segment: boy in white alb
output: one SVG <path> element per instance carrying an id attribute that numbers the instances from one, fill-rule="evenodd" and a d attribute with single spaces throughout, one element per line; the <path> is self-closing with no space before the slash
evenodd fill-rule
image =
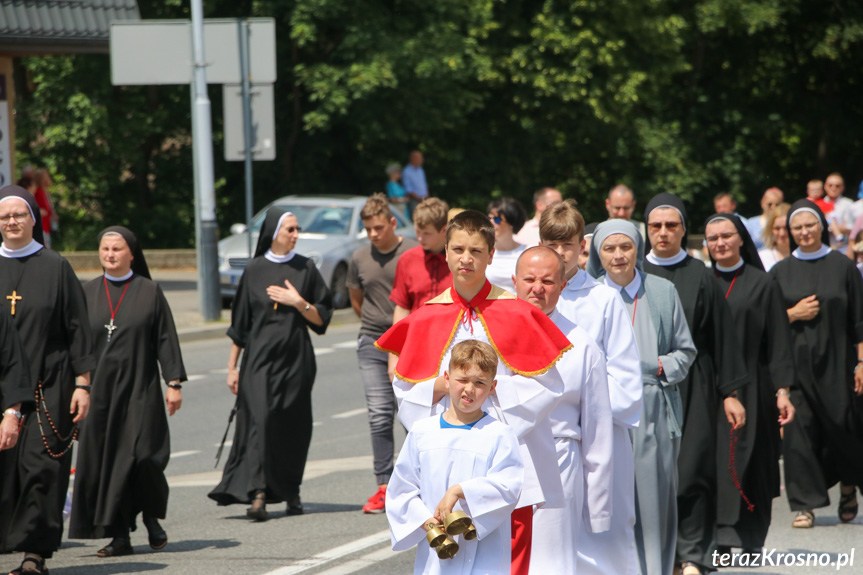
<path id="1" fill-rule="evenodd" d="M 444 379 L 451 404 L 445 413 L 416 422 L 410 431 L 396 463 L 388 488 L 386 507 L 394 551 L 404 550 L 418 544 L 414 574 L 505 574 L 510 572 L 510 516 L 520 495 L 524 473 L 518 440 L 512 429 L 482 411 L 482 405 L 496 387 L 497 356 L 493 348 L 484 342 L 468 340 L 454 346 Z M 446 516 L 455 509 L 464 511 L 473 521 L 478 537 L 469 541 L 460 536 L 453 537 L 460 547 L 458 553 L 450 559 L 440 559 L 425 541 L 429 523 L 444 525 Z"/>

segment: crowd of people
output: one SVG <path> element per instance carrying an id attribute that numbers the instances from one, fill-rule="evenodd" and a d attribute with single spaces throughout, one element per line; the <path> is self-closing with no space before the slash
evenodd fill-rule
<path id="1" fill-rule="evenodd" d="M 746 564 L 759 554 L 771 523 L 772 500 L 780 494 L 780 456 L 794 528 L 815 527 L 815 510 L 831 505 L 827 490 L 840 483 L 839 520 L 850 523 L 857 515 L 857 492 L 863 481 L 863 262 L 863 201 L 843 201 L 840 175 L 827 176 L 820 197 L 811 181 L 805 198 L 788 205 L 777 187 L 763 193 L 760 216 L 741 218 L 731 195 L 717 194 L 714 213 L 701 227 L 690 220 L 683 200 L 664 192 L 646 202 L 642 222 L 635 221 L 636 194 L 623 184 L 611 189 L 605 203 L 609 220 L 587 225 L 575 202 L 549 187 L 533 194 L 533 218 L 515 198 L 494 198 L 483 212 L 454 208 L 429 193 L 419 151 L 405 168 L 390 165 L 388 191 L 370 196 L 360 214 L 369 242 L 352 255 L 347 278 L 351 305 L 360 320 L 357 359 L 368 410 L 375 490 L 361 510 L 388 516 L 395 550 L 417 546 L 415 573 L 508 573 L 694 575 L 715 570 L 722 555 Z M 47 247 L 38 199 L 23 186 L 0 189 L 0 409 L 0 535 L 0 551 L 24 553 L 18 573 L 42 573 L 61 541 L 73 442 L 80 441 L 69 537 L 111 539 L 96 555 L 111 557 L 133 554 L 131 539 L 139 514 L 154 550 L 168 545 L 168 535 L 159 523 L 167 511 L 168 416 L 180 409 L 185 371 L 170 310 L 130 229 L 109 226 L 96 238 L 104 274 L 81 287 L 67 261 Z M 300 491 L 312 433 L 311 395 L 317 369 L 309 332 L 325 333 L 333 312 L 332 295 L 312 260 L 294 250 L 301 231 L 295 214 L 273 207 L 266 214 L 254 256 L 241 278 L 232 311 L 227 386 L 236 397 L 234 438 L 221 481 L 208 495 L 220 505 L 243 504 L 251 521 L 268 520 L 268 506 L 284 502 L 286 515 L 304 514 Z M 405 210 L 414 223 L 416 238 L 398 236 L 394 210 Z M 396 417 L 409 433 L 397 457 L 394 433 Z M 697 231 L 705 233 L 701 246 L 688 241 Z"/>
<path id="2" fill-rule="evenodd" d="M 838 518 L 847 523 L 857 516 L 856 490 L 863 485 L 863 220 L 863 191 L 856 202 L 843 198 L 843 177 L 832 173 L 823 181 L 809 182 L 804 199 L 789 205 L 778 187 L 764 191 L 760 215 L 744 219 L 728 192 L 714 197 L 715 214 L 701 226 L 689 221 L 684 201 L 666 192 L 647 201 L 643 222 L 634 221 L 635 193 L 623 184 L 611 189 L 605 202 L 608 221 L 586 225 L 575 203 L 549 187 L 535 192 L 533 219 L 515 198 L 495 198 L 482 213 L 470 211 L 436 219 L 436 241 L 407 250 L 409 239 L 396 237 L 393 219 L 386 239 L 360 251 L 377 264 L 373 300 L 356 299 L 354 307 L 365 323 L 371 309 L 385 321 L 375 325 L 378 354 L 389 353 L 389 373 L 383 376 L 384 355 L 378 355 L 381 393 L 392 380 L 392 395 L 367 394 L 373 440 L 384 426 L 389 449 L 374 454 L 378 488 L 363 511 L 388 513 L 396 550 L 419 544 L 415 572 L 494 572 L 479 559 L 509 553 L 511 572 L 670 574 L 678 569 L 685 575 L 715 571 L 719 557 L 734 557 L 738 564 L 755 564 L 771 523 L 772 500 L 780 494 L 780 460 L 784 457 L 786 491 L 795 529 L 815 526 L 815 509 L 830 506 L 828 490 L 839 482 Z M 508 468 L 498 477 L 485 467 L 465 476 L 457 449 L 422 439 L 432 431 L 443 438 L 451 427 L 471 430 L 487 417 L 504 422 L 517 433 L 523 475 L 517 484 Z M 425 545 L 425 532 L 443 527 L 454 508 L 473 516 L 480 539 L 452 536 L 464 553 L 462 560 L 439 558 Z M 460 344 L 472 340 L 490 343 L 499 361 L 492 377 L 487 366 L 451 360 Z M 392 413 L 409 431 L 406 446 L 392 468 Z M 484 540 L 482 534 L 503 529 L 512 547 L 490 555 L 483 545 L 502 547 L 500 536 Z M 401 302 L 407 281 L 426 305 L 405 307 Z M 387 219 L 384 196 L 369 199 L 379 220 Z M 485 482 L 495 489 L 472 494 L 466 486 Z M 441 286 L 440 263 L 446 262 L 452 280 Z M 384 419 L 373 417 L 373 404 L 389 406 Z M 359 352 L 360 369 L 368 369 L 370 349 Z M 690 245 L 689 234 L 704 233 L 701 245 Z M 511 511 L 511 523 L 498 521 L 501 508 Z M 468 392 L 452 382 L 473 380 Z M 520 300 L 542 311 L 538 318 Z M 479 414 L 465 406 L 483 403 Z M 453 469 L 448 484 L 441 469 Z M 431 221 L 419 220 L 416 234 Z"/>

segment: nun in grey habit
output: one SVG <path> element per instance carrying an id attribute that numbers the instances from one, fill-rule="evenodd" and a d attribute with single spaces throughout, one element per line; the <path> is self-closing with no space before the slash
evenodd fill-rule
<path id="1" fill-rule="evenodd" d="M 671 575 L 674 567 L 677 533 L 677 459 L 680 447 L 682 415 L 682 404 L 677 384 L 684 380 L 696 356 L 696 351 L 677 291 L 671 282 L 643 271 L 644 249 L 643 238 L 634 225 L 624 220 L 610 220 L 597 225 L 591 245 L 587 269 L 590 275 L 619 291 L 632 321 L 640 357 L 644 390 L 640 425 L 630 431 L 635 459 L 636 544 L 642 575 Z M 602 249 L 608 241 L 608 251 Z"/>

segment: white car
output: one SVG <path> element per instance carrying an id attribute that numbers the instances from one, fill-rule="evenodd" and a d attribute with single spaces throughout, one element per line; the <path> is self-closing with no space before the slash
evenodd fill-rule
<path id="1" fill-rule="evenodd" d="M 253 217 L 251 233 L 251 248 L 253 252 L 257 243 L 258 235 L 268 209 L 274 206 L 293 212 L 296 216 L 301 230 L 294 251 L 313 260 L 333 294 L 334 305 L 337 309 L 349 307 L 350 301 L 346 281 L 348 266 L 352 253 L 361 246 L 369 242 L 359 214 L 368 198 L 364 196 L 288 196 L 277 199 Z M 248 238 L 248 231 L 244 224 L 233 224 L 231 228 L 232 235 L 220 241 L 218 245 L 221 298 L 226 302 L 233 299 L 241 276 L 250 258 Z M 403 236 L 416 237 L 413 225 L 405 219 L 400 210 L 393 209 L 398 225 L 397 233 Z"/>

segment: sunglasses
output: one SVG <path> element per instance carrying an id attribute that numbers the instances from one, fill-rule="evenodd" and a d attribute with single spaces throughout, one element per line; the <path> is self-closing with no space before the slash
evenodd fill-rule
<path id="1" fill-rule="evenodd" d="M 503 219 L 501 216 L 489 216 L 489 218 L 494 224 L 498 224 L 498 225 L 502 223 Z"/>
<path id="2" fill-rule="evenodd" d="M 681 223 L 679 222 L 660 222 L 656 223 L 651 223 L 647 224 L 648 228 L 654 231 L 660 231 L 664 227 L 669 231 L 673 231 L 680 227 Z"/>

